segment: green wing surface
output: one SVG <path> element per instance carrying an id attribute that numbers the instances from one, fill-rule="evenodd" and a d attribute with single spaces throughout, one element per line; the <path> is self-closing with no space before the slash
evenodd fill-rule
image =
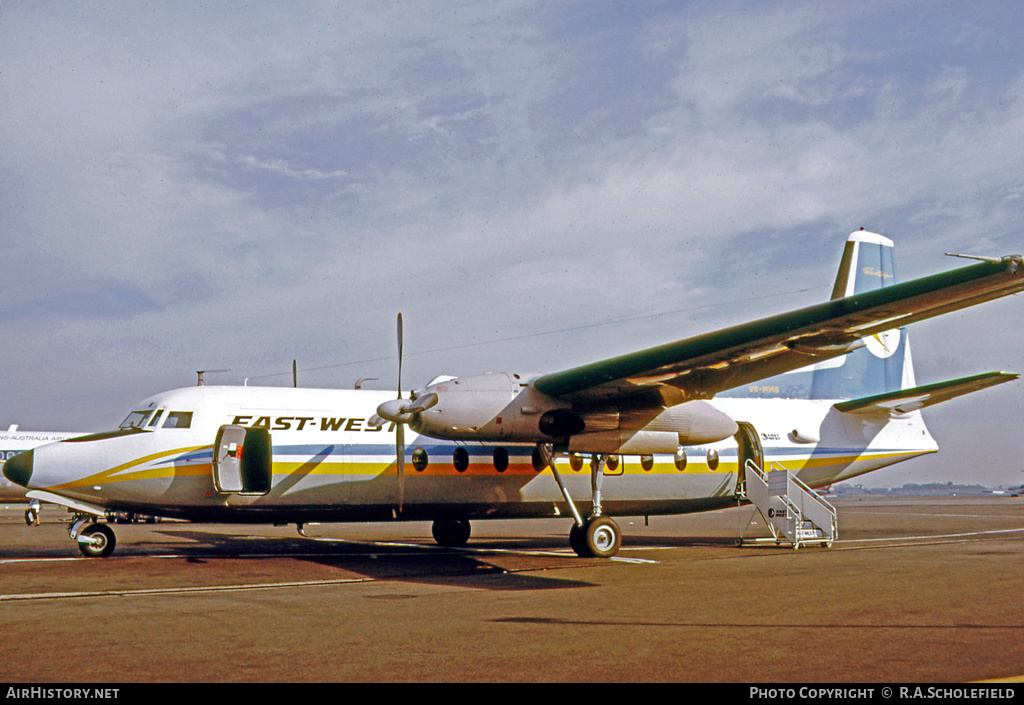
<path id="1" fill-rule="evenodd" d="M 872 413 L 879 412 L 898 415 L 908 413 L 946 401 L 962 395 L 1014 380 L 1019 378 L 1018 374 L 999 372 L 990 372 L 964 378 L 926 385 L 900 391 L 837 403 L 833 406 L 841 412 L 862 413 Z"/>
<path id="2" fill-rule="evenodd" d="M 828 302 L 539 377 L 532 383 L 539 392 L 573 402 L 590 402 L 658 390 L 667 403 L 712 398 L 716 393 L 850 352 L 861 345 L 863 338 L 1024 290 L 1022 255 L 1011 255 L 996 261 L 989 261 Z"/>

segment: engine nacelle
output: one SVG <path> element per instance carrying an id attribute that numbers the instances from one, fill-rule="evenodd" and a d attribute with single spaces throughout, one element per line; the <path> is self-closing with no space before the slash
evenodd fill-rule
<path id="1" fill-rule="evenodd" d="M 736 434 L 738 426 L 730 417 L 704 401 L 692 401 L 666 408 L 645 406 L 623 408 L 615 405 L 575 408 L 570 403 L 539 393 L 523 376 L 501 373 L 459 378 L 442 378 L 416 393 L 418 398 L 436 394 L 437 402 L 410 418 L 410 428 L 423 435 L 451 440 L 533 443 L 554 443 L 558 449 L 586 453 L 674 453 L 679 446 L 703 444 L 719 441 Z"/>
<path id="2" fill-rule="evenodd" d="M 652 454 L 657 453 L 675 453 L 680 446 L 708 444 L 723 440 L 736 434 L 740 428 L 732 418 L 704 401 L 692 401 L 664 409 L 652 420 L 647 420 L 649 416 L 636 411 L 619 415 L 619 423 L 616 428 L 604 429 L 591 426 L 591 430 L 573 435 L 568 441 L 567 450 L 571 452 L 588 453 Z"/>
<path id="3" fill-rule="evenodd" d="M 482 375 L 458 378 L 443 378 L 422 390 L 416 390 L 416 395 L 436 394 L 438 400 L 431 408 L 415 415 L 409 426 L 417 432 L 431 437 L 455 440 L 534 442 L 541 440 L 536 421 L 544 412 L 570 405 L 539 393 L 518 375 L 505 373 L 489 373 Z"/>

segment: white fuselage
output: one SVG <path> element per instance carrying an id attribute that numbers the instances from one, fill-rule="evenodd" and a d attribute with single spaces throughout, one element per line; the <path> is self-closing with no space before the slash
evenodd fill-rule
<path id="1" fill-rule="evenodd" d="M 73 437 L 84 435 L 84 433 L 42 431 L 38 432 L 29 432 L 13 430 L 0 431 L 0 463 L 4 462 L 18 454 L 44 444 L 53 443 Z M 11 482 L 0 474 L 0 501 L 26 501 L 26 488 Z"/>
<path id="2" fill-rule="evenodd" d="M 533 445 L 444 441 L 406 431 L 404 477 L 400 514 L 394 423 L 372 424 L 376 407 L 395 395 L 377 391 L 228 387 L 193 387 L 156 395 L 134 408 L 144 412 L 157 412 L 133 431 L 35 447 L 28 487 L 114 510 L 128 510 L 209 521 L 293 522 L 403 519 L 533 517 L 569 514 L 549 467 L 537 471 Z M 755 429 L 767 463 L 779 462 L 813 487 L 820 487 L 938 449 L 917 412 L 900 418 L 840 413 L 827 401 L 722 398 L 709 402 L 749 430 Z M 685 447 L 685 461 L 672 454 L 612 457 L 603 475 L 604 510 L 612 515 L 629 516 L 680 513 L 733 506 L 743 452 L 735 437 L 717 443 Z M 212 447 L 219 428 L 225 425 L 267 428 L 273 445 L 271 491 L 255 495 L 218 492 L 212 477 Z M 589 459 L 559 456 L 555 463 L 572 498 L 587 508 L 592 487 Z"/>

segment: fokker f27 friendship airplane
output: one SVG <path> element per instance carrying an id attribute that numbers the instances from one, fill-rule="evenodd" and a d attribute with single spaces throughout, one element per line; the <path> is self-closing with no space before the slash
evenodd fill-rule
<path id="1" fill-rule="evenodd" d="M 573 516 L 569 543 L 580 555 L 613 556 L 622 538 L 612 516 L 648 516 L 712 510 L 738 504 L 747 461 L 779 463 L 811 487 L 821 487 L 938 449 L 921 418 L 921 408 L 1018 377 L 998 371 L 919 387 L 915 381 L 905 325 L 1024 290 L 1021 255 L 993 259 L 904 283 L 896 283 L 892 241 L 862 230 L 848 238 L 830 302 L 551 374 L 532 376 L 505 374 L 439 378 L 405 397 L 401 391 L 401 319 L 399 315 L 399 391 L 397 397 L 380 391 L 200 386 L 161 393 L 139 403 L 117 430 L 41 446 L 6 461 L 2 473 L 29 490 L 29 497 L 64 505 L 77 514 L 70 533 L 85 555 L 108 556 L 116 540 L 108 526 L 88 522 L 108 511 L 127 511 L 208 522 L 297 523 L 401 520 L 433 520 L 435 538 L 443 545 L 460 545 L 468 539 L 470 519 Z"/>

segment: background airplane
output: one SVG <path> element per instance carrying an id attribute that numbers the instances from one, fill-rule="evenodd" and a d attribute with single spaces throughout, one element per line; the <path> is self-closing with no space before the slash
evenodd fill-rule
<path id="1" fill-rule="evenodd" d="M 1018 378 L 1014 373 L 990 372 L 922 386 L 916 383 L 905 325 L 1024 290 L 1021 255 L 1003 257 L 900 284 L 896 282 L 892 240 L 860 230 L 846 244 L 830 302 L 545 375 L 499 374 L 438 378 L 422 389 L 390 395 L 379 391 L 197 386 L 158 394 L 138 404 L 116 431 L 41 446 L 5 462 L 4 475 L 31 490 L 29 497 L 63 504 L 77 513 L 70 532 L 85 555 L 109 555 L 116 540 L 108 526 L 87 523 L 113 509 L 205 521 L 290 523 L 430 519 L 438 542 L 456 546 L 468 540 L 470 519 L 571 515 L 570 545 L 579 555 L 614 556 L 622 536 L 611 515 L 657 515 L 718 509 L 751 499 L 750 488 L 769 465 L 811 487 L 821 487 L 938 449 L 920 416 L 923 408 Z M 399 380 L 403 334 L 399 317 Z M 795 509 L 787 505 L 780 515 L 791 519 Z"/>
<path id="2" fill-rule="evenodd" d="M 44 444 L 56 442 L 77 436 L 85 435 L 84 433 L 44 431 L 32 432 L 18 431 L 18 425 L 12 425 L 5 431 L 0 431 L 0 462 L 4 462 L 17 454 Z M 29 506 L 25 512 L 26 523 L 31 524 L 38 523 L 39 500 L 29 500 L 26 496 L 26 488 L 8 481 L 5 477 L 0 477 L 0 502 L 28 502 Z"/>

